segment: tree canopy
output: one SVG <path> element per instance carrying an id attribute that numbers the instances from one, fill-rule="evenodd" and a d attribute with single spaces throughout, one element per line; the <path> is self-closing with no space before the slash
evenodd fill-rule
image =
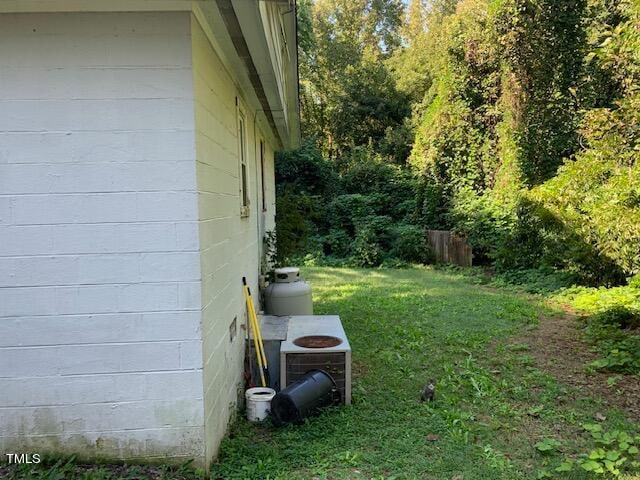
<path id="1" fill-rule="evenodd" d="M 451 229 L 466 236 L 476 252 L 476 259 L 503 269 L 544 267 L 566 271 L 587 283 L 619 283 L 640 271 L 640 174 L 638 170 L 640 63 L 640 5 L 634 0 L 432 0 L 304 0 L 299 2 L 301 102 L 305 146 L 299 151 L 286 153 L 278 163 L 278 188 L 288 203 L 278 203 L 280 219 L 302 209 L 297 230 L 281 220 L 283 255 L 309 254 L 326 258 L 356 259 L 355 263 L 376 265 L 392 257 L 425 262 L 431 257 L 420 233 L 429 228 Z M 411 253 L 397 245 L 399 237 L 418 246 Z M 295 247 L 288 247 L 284 238 L 296 238 Z M 292 172 L 310 173 L 295 178 Z"/>

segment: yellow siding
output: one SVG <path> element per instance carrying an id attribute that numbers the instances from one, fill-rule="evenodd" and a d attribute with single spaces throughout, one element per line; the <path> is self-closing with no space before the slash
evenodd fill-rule
<path id="1" fill-rule="evenodd" d="M 241 93 L 211 45 L 196 19 L 192 16 L 192 54 L 195 108 L 196 166 L 199 218 L 199 237 L 201 253 L 202 295 L 202 322 L 206 453 L 206 460 L 210 461 L 215 455 L 242 391 L 242 378 L 246 313 L 241 283 L 242 275 L 247 277 L 254 293 L 257 288 L 263 226 L 273 230 L 275 209 L 275 197 L 273 175 L 273 148 L 266 143 L 265 182 L 269 210 L 263 215 L 260 196 L 259 154 L 259 138 L 268 139 L 262 135 L 254 119 L 255 109 L 246 106 Z M 247 139 L 247 159 L 250 207 L 250 215 L 244 218 L 240 217 L 240 188 L 236 98 L 245 111 Z M 234 318 L 237 318 L 237 336 L 231 341 L 229 328 Z"/>

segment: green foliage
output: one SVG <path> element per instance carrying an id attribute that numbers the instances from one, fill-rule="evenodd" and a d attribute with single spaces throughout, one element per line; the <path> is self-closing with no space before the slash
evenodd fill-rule
<path id="1" fill-rule="evenodd" d="M 406 147 L 396 152 L 393 146 L 397 147 L 403 137 L 397 139 L 393 138 L 393 129 L 404 130 L 403 121 L 410 111 L 407 97 L 397 91 L 392 77 L 378 58 L 365 58 L 358 67 L 349 65 L 343 73 L 344 83 L 341 89 L 332 100 L 335 104 L 328 114 L 328 124 L 331 125 L 332 152 L 334 156 L 343 155 L 354 146 L 370 143 L 387 152 L 395 162 L 402 163 L 408 152 Z"/>
<path id="2" fill-rule="evenodd" d="M 312 140 L 307 139 L 300 148 L 293 151 L 278 152 L 277 156 L 275 176 L 277 187 L 288 186 L 300 194 L 323 195 L 330 195 L 335 188 L 338 177 L 332 164 L 322 156 Z"/>
<path id="3" fill-rule="evenodd" d="M 626 307 L 632 309 L 640 309 L 640 288 L 633 285 L 626 286 L 610 288 L 602 287 L 597 288 L 579 287 L 574 287 L 561 292 L 554 297 L 558 302 L 569 304 L 575 310 L 582 314 L 589 315 L 597 314 L 616 307 Z"/>
<path id="4" fill-rule="evenodd" d="M 628 286 L 612 288 L 594 288 L 576 287 L 562 291 L 555 295 L 556 301 L 569 304 L 585 317 L 584 326 L 584 333 L 586 340 L 593 344 L 599 358 L 590 364 L 592 368 L 616 372 L 640 374 L 640 289 L 634 284 Z"/>
<path id="5" fill-rule="evenodd" d="M 558 449 L 562 444 L 558 440 L 551 438 L 545 438 L 534 445 L 536 449 L 540 452 L 544 454 L 551 452 Z"/>
<path id="6" fill-rule="evenodd" d="M 470 188 L 463 188 L 458 191 L 454 197 L 449 215 L 450 222 L 457 233 L 466 238 L 473 249 L 476 261 L 489 260 L 500 261 L 504 256 L 501 250 L 508 238 L 506 236 L 513 231 L 516 219 L 512 209 L 505 208 L 504 204 L 490 195 L 478 195 Z"/>
<path id="7" fill-rule="evenodd" d="M 418 225 L 424 229 L 450 229 L 467 238 L 474 250 L 476 263 L 492 264 L 498 272 L 553 272 L 587 285 L 619 285 L 640 270 L 640 169 L 637 158 L 640 147 L 640 37 L 637 33 L 640 5 L 632 0 L 453 0 L 408 2 L 403 19 L 401 2 L 394 0 L 322 0 L 300 3 L 304 127 L 323 155 L 307 147 L 284 158 L 278 182 L 290 201 L 282 208 L 292 207 L 297 214 L 287 213 L 297 227 L 283 226 L 283 254 L 310 253 L 316 258 L 351 258 L 354 265 L 375 265 L 402 254 L 385 238 L 403 231 L 403 225 Z M 394 224 L 384 228 L 368 225 L 366 217 L 389 216 Z M 405 258 L 428 258 L 428 249 L 422 255 L 402 253 Z M 417 180 L 403 167 L 407 158 Z M 294 192 L 310 197 L 297 202 Z"/>
<path id="8" fill-rule="evenodd" d="M 318 0 L 314 2 L 303 2 L 299 11 L 299 22 L 302 27 L 300 74 L 301 82 L 301 110 L 303 133 L 315 139 L 323 154 L 331 158 L 337 158 L 349 153 L 351 148 L 371 143 L 397 163 L 403 163 L 408 153 L 407 133 L 404 121 L 410 111 L 408 96 L 399 90 L 384 61 L 400 46 L 400 29 L 403 9 L 401 0 Z"/>
<path id="9" fill-rule="evenodd" d="M 590 433 L 597 447 L 584 456 L 578 463 L 582 469 L 599 475 L 608 475 L 616 477 L 621 475 L 627 466 L 636 467 L 640 464 L 639 450 L 637 446 L 640 442 L 640 436 L 633 437 L 626 432 L 615 430 L 605 432 L 600 424 L 583 424 L 584 429 Z M 570 471 L 569 467 L 558 471 Z M 565 462 L 565 464 L 571 466 L 571 462 Z"/>
<path id="10" fill-rule="evenodd" d="M 309 239 L 317 232 L 317 222 L 322 219 L 321 201 L 320 197 L 300 193 L 294 188 L 283 186 L 278 191 L 276 202 L 276 211 L 277 233 L 276 238 L 277 264 L 283 259 L 295 253 L 307 251 Z"/>
<path id="11" fill-rule="evenodd" d="M 605 325 L 612 325 L 624 329 L 635 329 L 640 328 L 640 311 L 632 308 L 621 306 L 616 306 L 596 314 L 593 316 L 592 321 Z"/>
<path id="12" fill-rule="evenodd" d="M 353 247 L 353 255 L 356 265 L 362 267 L 369 267 L 378 266 L 382 261 L 383 257 L 379 239 L 379 231 L 376 231 L 376 226 L 368 224 L 364 224 L 357 229 Z"/>
<path id="13" fill-rule="evenodd" d="M 416 198 L 422 220 L 428 227 L 451 228 L 467 236 L 480 260 L 492 261 L 500 270 L 545 267 L 567 271 L 586 284 L 621 284 L 625 277 L 640 272 L 640 172 L 637 161 L 640 142 L 640 36 L 636 33 L 640 9 L 637 2 L 532 0 L 461 0 L 454 11 L 427 15 L 428 28 L 413 37 L 420 38 L 430 87 L 416 111 L 416 136 L 410 162 L 423 179 Z"/>
<path id="14" fill-rule="evenodd" d="M 630 312 L 622 307 L 618 307 L 593 316 L 586 321 L 585 333 L 587 340 L 594 344 L 600 357 L 591 363 L 591 367 L 615 372 L 632 373 L 640 374 L 640 331 L 623 330 L 622 322 L 631 321 L 635 324 L 640 317 L 637 311 Z"/>
<path id="15" fill-rule="evenodd" d="M 510 0 L 502 3 L 495 13 L 495 26 L 501 48 L 503 67 L 509 73 L 503 86 L 506 96 L 503 108 L 510 109 L 509 115 L 513 120 L 512 128 L 517 150 L 517 163 L 525 186 L 537 185 L 552 177 L 564 159 L 573 154 L 578 146 L 579 100 L 575 92 L 580 78 L 585 37 L 583 26 L 586 4 L 586 0 Z"/>
<path id="16" fill-rule="evenodd" d="M 568 161 L 559 170 L 557 176 L 532 191 L 531 197 L 553 216 L 560 227 L 556 231 L 564 244 L 568 244 L 573 250 L 567 257 L 575 269 L 591 275 L 596 282 L 620 283 L 624 277 L 639 272 L 640 265 L 640 167 L 637 163 L 637 153 L 640 148 L 640 53 L 640 40 L 636 27 L 640 14 L 640 7 L 632 2 L 621 2 L 614 5 L 603 3 L 596 10 L 605 23 L 594 22 L 590 36 L 589 52 L 584 59 L 591 84 L 598 83 L 591 78 L 607 72 L 606 81 L 602 81 L 599 103 L 584 115 L 581 130 L 586 148 L 576 154 L 575 159 Z M 580 250 L 588 255 L 576 255 L 577 244 L 583 245 Z M 610 88 L 611 83 L 617 84 L 615 89 Z"/>
<path id="17" fill-rule="evenodd" d="M 545 266 L 534 269 L 513 269 L 498 273 L 492 280 L 492 285 L 503 287 L 517 286 L 529 293 L 540 294 L 546 295 L 567 288 L 575 283 L 575 277 L 566 271 L 560 271 Z"/>
<path id="18" fill-rule="evenodd" d="M 312 143 L 306 143 L 301 149 L 283 154 L 276 160 L 278 186 L 277 225 L 278 260 L 282 262 L 295 259 L 304 263 L 359 266 L 378 266 L 385 262 L 393 264 L 397 261 L 423 263 L 432 261 L 424 229 L 414 224 L 416 206 L 415 199 L 415 179 L 405 168 L 386 162 L 369 147 L 354 147 L 345 157 L 326 161 Z"/>
<path id="19" fill-rule="evenodd" d="M 541 312 L 518 295 L 477 285 L 456 269 L 438 270 L 429 267 L 398 270 L 379 269 L 309 268 L 303 274 L 314 286 L 314 309 L 319 315 L 339 312 L 353 349 L 353 405 L 328 410 L 302 425 L 281 429 L 251 424 L 241 419 L 231 428 L 231 435 L 222 442 L 219 459 L 212 469 L 213 478 L 238 479 L 304 479 L 315 478 L 356 479 L 422 478 L 447 479 L 460 477 L 481 480 L 531 480 L 546 470 L 548 478 L 583 480 L 595 477 L 578 465 L 595 449 L 622 451 L 618 432 L 626 432 L 634 438 L 637 428 L 588 388 L 571 388 L 536 368 L 526 354 L 535 345 L 511 344 L 510 334 L 529 328 Z M 617 440 L 606 447 L 579 426 L 591 423 L 597 413 L 606 417 L 601 430 Z M 436 380 L 436 402 L 419 403 L 419 391 L 432 375 Z M 635 458 L 628 448 L 622 456 L 628 458 L 620 469 L 633 475 Z M 537 443 L 551 447 L 543 452 L 536 448 Z"/>
<path id="20" fill-rule="evenodd" d="M 436 262 L 434 256 L 428 243 L 426 234 L 423 228 L 419 226 L 406 224 L 401 224 L 394 227 L 391 232 L 392 244 L 390 253 L 391 257 L 412 263 L 427 264 Z"/>

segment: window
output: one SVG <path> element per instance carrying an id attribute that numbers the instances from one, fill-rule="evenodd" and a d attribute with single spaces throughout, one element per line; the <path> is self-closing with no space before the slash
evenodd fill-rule
<path id="1" fill-rule="evenodd" d="M 267 211 L 266 193 L 265 176 L 265 145 L 263 139 L 260 142 L 260 155 L 261 177 L 261 183 L 262 205 L 262 211 L 265 212 Z"/>
<path id="2" fill-rule="evenodd" d="M 244 115 L 242 111 L 238 108 L 238 130 L 239 152 L 239 158 L 240 192 L 241 210 L 240 212 L 242 217 L 248 217 L 250 212 L 249 207 L 248 177 L 247 164 L 246 132 L 246 123 Z"/>

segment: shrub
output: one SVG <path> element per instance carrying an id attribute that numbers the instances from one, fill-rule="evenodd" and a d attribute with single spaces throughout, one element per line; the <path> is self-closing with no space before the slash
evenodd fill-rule
<path id="1" fill-rule="evenodd" d="M 339 188 L 339 178 L 332 165 L 320 152 L 315 145 L 313 139 L 307 139 L 299 149 L 280 152 L 276 154 L 275 168 L 276 184 L 281 187 L 292 187 L 295 192 L 299 194 L 322 195 L 330 194 Z"/>
<path id="2" fill-rule="evenodd" d="M 353 246 L 353 258 L 356 265 L 362 267 L 371 267 L 380 265 L 383 259 L 382 250 L 373 227 L 370 225 L 365 225 L 358 229 Z"/>
<path id="3" fill-rule="evenodd" d="M 506 259 L 505 257 L 521 255 L 520 249 L 509 252 L 502 247 L 512 230 L 514 221 L 513 207 L 498 200 L 489 194 L 479 195 L 468 188 L 463 188 L 455 195 L 451 211 L 449 215 L 455 231 L 460 235 L 465 237 L 474 250 L 474 256 L 481 261 L 485 259 L 494 260 L 499 258 L 503 261 L 515 264 L 519 262 L 515 259 Z"/>
<path id="4" fill-rule="evenodd" d="M 529 269 L 507 270 L 496 275 L 492 283 L 497 286 L 502 286 L 517 285 L 529 293 L 544 294 L 552 293 L 567 287 L 575 283 L 575 277 L 569 273 L 542 266 L 535 269 Z"/>
<path id="5" fill-rule="evenodd" d="M 281 261 L 294 254 L 303 253 L 309 250 L 310 238 L 317 233 L 317 224 L 322 215 L 320 200 L 317 196 L 297 193 L 293 187 L 281 188 L 276 200 L 276 259 Z"/>
<path id="6" fill-rule="evenodd" d="M 599 323 L 605 325 L 617 326 L 618 328 L 629 329 L 640 328 L 640 311 L 636 309 L 623 306 L 615 306 L 596 314 L 591 319 L 591 323 Z"/>
<path id="7" fill-rule="evenodd" d="M 323 237 L 324 253 L 330 256 L 345 258 L 349 256 L 351 252 L 352 243 L 352 239 L 345 230 L 338 228 L 334 228 L 329 231 L 329 233 Z"/>
<path id="8" fill-rule="evenodd" d="M 351 235 L 355 234 L 356 224 L 357 224 L 375 215 L 377 210 L 377 205 L 381 200 L 377 194 L 367 195 L 359 193 L 350 193 L 336 196 L 326 207 L 328 217 L 333 228 L 339 228 L 347 232 Z"/>
<path id="9" fill-rule="evenodd" d="M 640 315 L 640 289 L 633 286 L 629 285 L 623 287 L 607 288 L 597 288 L 575 287 L 565 290 L 555 297 L 562 303 L 568 303 L 575 309 L 585 315 L 584 331 L 586 339 L 594 345 L 594 349 L 600 357 L 590 365 L 595 368 L 628 373 L 640 373 Z"/>
<path id="10" fill-rule="evenodd" d="M 392 228 L 391 237 L 392 235 L 390 255 L 393 258 L 412 263 L 419 263 L 426 264 L 434 262 L 434 257 L 428 242 L 425 230 L 421 227 L 413 225 L 401 224 Z"/>

